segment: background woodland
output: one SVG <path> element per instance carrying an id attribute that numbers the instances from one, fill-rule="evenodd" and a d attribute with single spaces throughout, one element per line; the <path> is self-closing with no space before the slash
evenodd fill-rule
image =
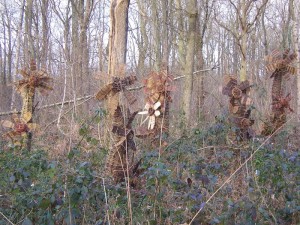
<path id="1" fill-rule="evenodd" d="M 93 0 L 20 0 L 0 0 L 0 120 L 9 120 L 14 111 L 24 109 L 24 102 L 15 85 L 23 76 L 21 71 L 31 67 L 31 71 L 46 71 L 51 78 L 51 92 L 35 94 L 31 119 L 39 128 L 33 133 L 31 151 L 24 150 L 0 136 L 0 224 L 220 224 L 300 224 L 300 178 L 299 134 L 300 94 L 299 57 L 295 57 L 294 66 L 297 70 L 282 79 L 282 96 L 290 96 L 285 122 L 274 134 L 260 135 L 270 115 L 273 102 L 271 74 L 267 56 L 276 58 L 276 51 L 283 52 L 287 49 L 299 54 L 300 7 L 296 0 L 163 0 L 159 1 Z M 136 139 L 137 131 L 145 117 L 125 113 L 121 105 L 131 106 L 120 92 L 116 96 L 112 92 L 117 89 L 123 93 L 124 86 L 136 100 L 137 113 L 143 111 L 149 98 L 147 91 L 151 90 L 151 74 L 168 74 L 165 100 L 169 106 L 159 106 L 160 115 L 167 115 L 167 129 L 153 136 L 156 141 L 150 138 Z M 228 74 L 240 83 L 247 80 L 251 83 L 250 95 L 253 102 L 251 117 L 255 123 L 251 126 L 256 134 L 249 140 L 238 143 L 230 141 L 235 129 L 229 121 L 228 97 L 222 93 Z M 124 148 L 128 175 L 130 170 L 131 175 L 117 181 L 109 178 L 119 176 L 107 171 L 107 164 L 113 169 L 115 159 L 111 154 L 113 148 Z M 132 136 L 119 139 L 121 131 L 116 124 L 116 117 L 110 118 L 117 110 L 124 120 L 121 125 L 128 128 Z M 121 83 L 115 88 L 113 78 L 135 77 Z M 99 90 L 111 84 L 112 88 L 106 93 L 100 92 L 101 100 L 107 96 L 109 100 L 99 101 Z M 35 60 L 36 68 L 32 69 L 31 59 Z M 1 134 L 8 131 L 4 127 L 0 127 Z M 125 39 L 117 39 L 122 31 Z M 128 3 L 128 22 L 125 18 Z M 129 153 L 129 146 L 135 150 Z"/>

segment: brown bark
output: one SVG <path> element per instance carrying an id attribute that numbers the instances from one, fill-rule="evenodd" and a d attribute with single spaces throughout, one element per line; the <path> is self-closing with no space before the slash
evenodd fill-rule
<path id="1" fill-rule="evenodd" d="M 199 18 L 197 21 L 198 24 L 196 29 L 197 33 L 197 39 L 196 43 L 197 55 L 196 53 L 197 59 L 197 71 L 203 70 L 205 62 L 204 61 L 203 51 L 204 45 L 204 39 L 209 23 L 209 22 L 211 15 L 212 7 L 214 3 L 209 0 L 206 0 L 200 7 L 199 14 Z M 196 106 L 196 115 L 198 118 L 202 118 L 200 117 L 205 115 L 201 112 L 203 112 L 203 108 L 205 99 L 204 80 L 204 73 L 202 72 L 201 71 L 199 75 L 198 73 L 195 79 L 195 88 L 197 101 Z"/>
<path id="2" fill-rule="evenodd" d="M 41 66 L 46 69 L 47 67 L 48 54 L 49 42 L 49 26 L 48 22 L 49 12 L 49 0 L 42 0 L 41 5 L 42 23 L 42 48 L 41 57 L 40 62 L 41 60 Z"/>
<path id="3" fill-rule="evenodd" d="M 158 5 L 157 7 L 158 2 L 156 1 L 151 1 L 152 18 L 153 22 L 152 30 L 154 39 L 154 53 L 155 57 L 154 62 L 154 68 L 157 72 L 160 68 L 161 62 L 161 40 L 160 29 L 159 20 Z"/>
<path id="4" fill-rule="evenodd" d="M 33 30 L 33 0 L 26 0 L 25 13 L 25 26 L 24 45 L 24 59 L 25 63 L 29 63 L 32 58 L 35 58 L 36 55 L 34 47 Z"/>
<path id="5" fill-rule="evenodd" d="M 299 74 L 300 62 L 300 58 L 299 53 L 300 55 L 299 48 L 300 43 L 299 34 L 299 28 L 300 30 L 299 21 L 300 17 L 299 16 L 300 12 L 300 8 L 296 1 L 294 0 L 290 0 L 291 9 L 292 19 L 292 45 L 294 49 L 297 54 L 296 65 L 298 69 L 297 74 L 296 72 L 297 94 L 297 102 L 296 107 L 297 107 L 296 111 L 298 120 L 299 123 L 300 121 L 300 78 Z"/>
<path id="6" fill-rule="evenodd" d="M 111 0 L 110 17 L 111 18 L 110 25 L 109 54 L 109 59 L 108 72 L 112 82 L 113 77 L 124 77 L 124 71 L 126 60 L 127 30 L 128 32 L 128 14 L 129 0 Z M 107 171 L 114 179 L 117 182 L 123 181 L 127 177 L 129 176 L 128 161 L 129 161 L 128 154 L 128 150 L 127 145 L 119 144 L 123 137 L 117 134 L 118 133 L 113 133 L 113 140 L 112 147 L 109 153 L 107 160 Z M 126 117 L 124 110 L 119 101 L 119 93 L 112 92 L 108 98 L 108 103 L 109 115 L 112 121 L 112 125 L 121 129 L 126 130 L 126 125 L 124 122 L 124 116 Z M 125 138 L 126 141 L 126 135 Z"/>
<path id="7" fill-rule="evenodd" d="M 140 33 L 140 41 L 138 44 L 139 55 L 137 68 L 138 72 L 139 73 L 143 74 L 144 72 L 144 65 L 146 58 L 147 50 L 148 52 L 149 41 L 146 28 L 148 18 L 146 14 L 146 5 L 145 1 L 141 0 L 140 0 L 138 1 L 137 1 L 139 12 Z"/>
<path id="8" fill-rule="evenodd" d="M 188 16 L 189 29 L 188 30 L 188 40 L 186 50 L 186 63 L 184 67 L 185 80 L 184 81 L 184 87 L 182 99 L 182 108 L 184 119 L 185 128 L 184 129 L 184 133 L 186 133 L 189 127 L 191 118 L 191 102 L 192 98 L 193 78 L 194 63 L 195 47 L 196 25 L 197 16 L 198 16 L 197 8 L 197 4 L 196 0 L 191 0 L 188 4 L 187 8 Z"/>

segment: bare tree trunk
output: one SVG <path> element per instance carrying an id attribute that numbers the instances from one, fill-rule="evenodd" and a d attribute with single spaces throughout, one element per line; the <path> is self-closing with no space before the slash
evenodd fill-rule
<path id="1" fill-rule="evenodd" d="M 161 64 L 161 35 L 160 33 L 161 27 L 159 24 L 159 17 L 158 8 L 157 4 L 160 3 L 157 1 L 151 1 L 151 5 L 152 15 L 153 24 L 152 28 L 154 40 L 154 54 L 155 56 L 154 67 L 157 72 L 160 68 Z M 163 0 L 165 1 L 167 0 Z"/>
<path id="2" fill-rule="evenodd" d="M 34 48 L 34 43 L 33 36 L 32 31 L 33 33 L 33 0 L 26 0 L 25 13 L 25 27 L 24 46 L 24 59 L 25 63 L 29 63 L 32 58 L 34 59 L 36 55 Z"/>
<path id="3" fill-rule="evenodd" d="M 197 1 L 195 0 L 190 0 L 187 6 L 188 18 L 189 29 L 188 30 L 188 39 L 186 51 L 186 62 L 184 70 L 185 78 L 184 83 L 184 87 L 182 99 L 182 108 L 184 115 L 184 120 L 185 128 L 184 132 L 187 132 L 187 130 L 190 124 L 191 114 L 191 101 L 192 97 L 193 79 L 194 60 L 195 50 L 195 46 L 196 26 L 196 22 L 198 14 L 197 11 Z"/>
<path id="4" fill-rule="evenodd" d="M 203 70 L 205 62 L 204 61 L 203 51 L 204 45 L 204 39 L 207 29 L 211 13 L 211 11 L 213 4 L 210 0 L 205 0 L 200 7 L 199 14 L 202 14 L 201 15 L 197 21 L 199 23 L 197 26 L 197 39 L 196 43 L 197 55 L 197 71 L 199 70 Z M 202 73 L 197 75 L 195 79 L 196 87 L 195 87 L 197 103 L 196 101 L 196 116 L 197 116 L 199 120 L 204 114 L 202 114 L 203 110 L 204 100 L 205 102 L 204 78 L 204 77 Z"/>
<path id="5" fill-rule="evenodd" d="M 22 30 L 24 13 L 25 1 L 27 0 L 23 0 L 22 3 L 20 10 L 21 14 L 18 26 L 17 35 L 17 45 L 16 49 L 15 66 L 15 74 L 19 73 L 18 72 L 19 63 L 20 59 L 21 41 L 21 34 L 23 33 Z M 14 89 L 12 92 L 12 96 L 10 108 L 12 111 L 15 106 L 15 100 L 16 92 Z M 15 82 L 15 75 L 13 75 L 12 78 L 12 82 Z"/>
<path id="6" fill-rule="evenodd" d="M 33 1 L 35 0 L 26 0 L 27 5 L 25 7 L 25 33 L 26 33 L 24 38 L 25 54 L 25 63 L 29 63 L 33 60 L 35 63 L 36 54 L 34 46 L 33 31 Z M 27 90 L 22 93 L 23 94 L 22 99 L 23 100 L 22 107 L 21 117 L 23 117 L 24 113 L 29 112 L 32 114 L 33 112 L 34 94 L 31 96 L 29 92 L 28 87 Z M 31 150 L 32 136 L 32 132 L 28 132 L 26 139 L 25 137 L 26 147 L 29 152 Z M 32 118 L 29 122 L 33 122 Z"/>
<path id="7" fill-rule="evenodd" d="M 4 86 L 2 87 L 6 87 L 7 83 L 7 57 L 6 59 L 7 51 L 7 34 L 6 36 L 7 31 L 5 23 L 5 19 L 3 14 L 2 16 L 3 32 L 3 53 L 2 72 L 2 78 L 1 82 Z M 3 94 L 5 94 L 5 91 L 3 91 Z"/>
<path id="8" fill-rule="evenodd" d="M 169 1 L 167 0 L 165 0 L 161 2 L 162 4 L 162 42 L 162 55 L 161 59 L 164 67 L 168 66 L 169 62 L 169 51 L 170 47 L 169 38 L 169 11 L 171 11 L 172 10 L 168 10 L 170 6 Z"/>
<path id="9" fill-rule="evenodd" d="M 183 17 L 182 12 L 183 12 L 181 0 L 177 0 L 175 1 L 176 9 L 176 19 L 178 22 L 177 28 L 178 30 L 178 43 L 177 41 L 178 49 L 178 54 L 180 69 L 181 70 L 183 69 L 185 64 L 186 58 L 186 54 L 184 46 L 185 42 L 184 25 Z"/>
<path id="10" fill-rule="evenodd" d="M 296 113 L 297 111 L 298 122 L 300 122 L 300 78 L 299 74 L 300 66 L 300 58 L 299 53 L 300 55 L 299 48 L 300 43 L 299 34 L 299 28 L 300 30 L 299 19 L 300 9 L 299 4 L 297 4 L 295 0 L 290 0 L 290 3 L 292 12 L 292 41 L 293 47 L 295 51 L 297 54 L 296 66 L 298 70 L 297 71 L 296 77 L 297 83 L 297 106 Z"/>
<path id="11" fill-rule="evenodd" d="M 246 60 L 247 52 L 247 40 L 248 36 L 247 25 L 247 13 L 246 4 L 245 0 L 242 0 L 242 6 L 241 4 L 242 13 L 241 22 L 240 20 L 241 26 L 241 42 L 240 46 L 241 50 L 241 62 L 240 77 L 240 81 L 242 82 L 247 80 L 247 58 Z"/>
<path id="12" fill-rule="evenodd" d="M 71 1 L 72 23 L 71 32 L 71 41 L 72 45 L 71 49 L 72 61 L 72 71 L 71 75 L 73 95 L 74 99 L 76 99 L 76 94 L 79 87 L 78 88 L 80 74 L 79 55 L 80 54 L 79 47 L 79 36 L 78 32 L 79 28 L 79 16 L 77 12 L 76 4 L 77 3 L 72 0 Z M 74 105 L 76 105 L 76 102 L 74 102 Z"/>
<path id="13" fill-rule="evenodd" d="M 128 23 L 128 12 L 129 0 L 113 0 L 111 4 L 111 17 L 109 49 L 109 54 L 108 73 L 111 77 L 118 76 L 118 69 L 126 64 L 127 39 Z"/>
<path id="14" fill-rule="evenodd" d="M 8 22 L 6 18 L 6 14 L 2 14 L 2 20 L 3 32 L 2 30 L 3 36 L 3 52 L 1 52 L 1 67 L 0 74 L 1 72 L 0 83 L 1 92 L 0 94 L 0 98 L 2 102 L 2 107 L 6 109 L 8 102 L 7 100 L 9 95 L 8 91 L 8 87 L 7 85 L 9 77 L 8 76 L 8 66 L 9 66 L 7 62 L 8 60 L 8 53 L 9 49 L 7 49 L 7 47 L 9 40 L 9 31 Z M 8 32 L 8 36 L 7 34 Z"/>
<path id="15" fill-rule="evenodd" d="M 41 6 L 42 22 L 42 45 L 41 62 L 41 66 L 45 68 L 47 68 L 48 50 L 49 46 L 49 27 L 48 23 L 49 11 L 49 0 L 42 0 Z"/>
<path id="16" fill-rule="evenodd" d="M 115 77 L 124 77 L 125 74 L 124 67 L 125 69 L 126 59 L 127 33 L 128 29 L 128 14 L 129 0 L 112 0 L 110 11 L 111 9 L 110 16 L 111 19 L 110 24 L 109 55 L 109 61 L 108 70 L 109 76 L 111 80 Z M 116 182 L 124 180 L 129 174 L 126 173 L 128 165 L 127 151 L 127 147 L 125 148 L 121 146 L 117 147 L 113 146 L 109 154 L 107 162 L 107 170 L 113 177 Z M 117 125 L 121 124 L 120 117 L 123 121 L 124 110 L 123 115 L 119 115 L 121 109 L 119 99 L 119 94 L 117 93 L 113 95 L 110 95 L 108 101 L 109 117 L 111 118 L 112 124 Z M 112 144 L 114 145 L 118 142 L 119 138 L 118 134 L 113 134 L 114 140 Z"/>
<path id="17" fill-rule="evenodd" d="M 265 15 L 266 5 L 265 5 L 262 10 L 262 19 L 261 17 L 262 22 L 263 36 L 264 53 L 267 56 L 269 53 L 268 47 L 267 32 L 265 22 Z"/>
<path id="18" fill-rule="evenodd" d="M 103 6 L 103 10 L 101 14 L 101 17 L 98 18 L 101 19 L 101 35 L 99 39 L 99 69 L 100 71 L 104 71 L 105 59 L 106 52 L 104 44 L 105 26 L 106 26 L 105 21 L 105 10 L 106 12 L 105 5 L 105 1 L 103 1 L 102 8 Z"/>
<path id="19" fill-rule="evenodd" d="M 138 46 L 139 50 L 138 67 L 138 73 L 143 73 L 144 71 L 144 64 L 146 59 L 146 55 L 148 50 L 149 42 L 146 28 L 148 19 L 146 16 L 146 2 L 143 0 L 138 0 L 137 2 L 139 11 L 139 15 L 140 31 L 140 42 Z"/>

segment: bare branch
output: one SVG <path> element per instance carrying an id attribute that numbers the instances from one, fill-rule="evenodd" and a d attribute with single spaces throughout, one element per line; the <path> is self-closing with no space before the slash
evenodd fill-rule
<path id="1" fill-rule="evenodd" d="M 248 23 L 247 28 L 247 33 L 249 30 L 258 19 L 262 13 L 265 7 L 268 2 L 268 0 L 264 0 L 263 4 L 257 9 L 257 12 L 254 18 L 251 22 Z"/>
<path id="2" fill-rule="evenodd" d="M 215 21 L 216 21 L 218 25 L 233 35 L 236 40 L 240 40 L 241 37 L 242 36 L 233 30 L 229 28 L 223 23 L 220 21 L 215 17 Z"/>
<path id="3" fill-rule="evenodd" d="M 66 105 L 79 101 L 83 100 L 87 101 L 93 99 L 94 97 L 94 95 L 89 95 L 81 97 L 71 100 L 69 100 L 61 102 L 45 105 L 37 108 L 34 110 L 40 110 L 53 107 L 56 106 Z M 216 65 L 215 65 L 210 68 L 199 70 L 192 73 L 195 75 L 196 75 L 202 72 L 206 72 L 214 70 L 220 67 Z M 18 111 L 9 111 L 7 112 L 0 112 L 0 116 L 10 115 L 16 113 L 16 114 L 20 114 L 22 112 Z M 142 89 L 145 86 L 143 85 L 141 86 L 130 88 L 128 88 L 127 91 L 133 91 Z M 185 78 L 184 74 L 183 76 L 179 76 L 174 78 L 174 81 L 179 80 L 183 78 Z"/>
<path id="4" fill-rule="evenodd" d="M 85 96 L 71 100 L 69 100 L 62 102 L 55 103 L 47 105 L 42 106 L 35 109 L 35 110 L 39 110 L 52 107 L 57 106 L 65 105 L 69 104 L 82 100 L 89 100 L 93 98 L 95 96 L 91 95 L 86 95 L 88 96 Z M 22 112 L 20 111 L 9 111 L 7 112 L 2 112 L 1 111 L 0 116 L 10 115 L 13 114 L 17 113 L 15 114 L 19 114 Z"/>

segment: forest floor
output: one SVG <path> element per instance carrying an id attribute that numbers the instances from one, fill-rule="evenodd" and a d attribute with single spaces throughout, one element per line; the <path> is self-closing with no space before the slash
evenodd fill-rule
<path id="1" fill-rule="evenodd" d="M 256 138 L 249 142 L 238 145 L 230 144 L 228 140 L 229 126 L 224 122 L 219 120 L 205 128 L 194 129 L 189 137 L 168 138 L 164 148 L 160 149 L 151 148 L 146 142 L 138 142 L 138 151 L 135 157 L 141 160 L 140 168 L 142 172 L 134 181 L 134 186 L 127 186 L 127 182 L 115 184 L 104 173 L 105 161 L 108 150 L 99 144 L 96 139 L 90 136 L 89 130 L 80 129 L 77 144 L 64 154 L 56 154 L 53 145 L 35 145 L 31 152 L 24 151 L 0 141 L 0 224 L 20 224 L 24 225 L 37 224 L 148 224 L 189 224 L 195 215 L 192 224 L 265 224 L 300 224 L 300 165 L 299 144 L 292 142 L 297 140 L 292 127 L 288 127 L 270 138 Z"/>

